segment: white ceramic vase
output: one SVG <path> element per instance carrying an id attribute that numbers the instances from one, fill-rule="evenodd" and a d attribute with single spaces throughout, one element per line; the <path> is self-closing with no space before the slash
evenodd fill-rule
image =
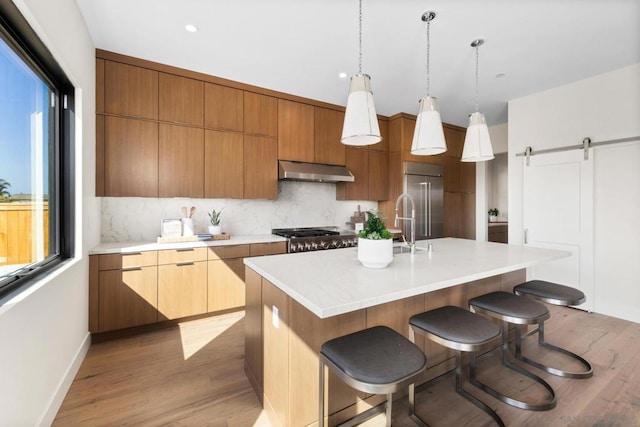
<path id="1" fill-rule="evenodd" d="M 194 220 L 191 218 L 182 218 L 182 236 L 193 236 L 194 234 Z"/>
<path id="2" fill-rule="evenodd" d="M 364 266 L 370 268 L 385 268 L 393 261 L 393 239 L 374 240 L 363 238 L 359 238 L 358 243 L 358 259 L 362 264 Z"/>
<path id="3" fill-rule="evenodd" d="M 217 235 L 222 234 L 222 229 L 221 225 L 216 225 L 218 226 L 213 225 L 209 225 L 208 228 L 209 234 L 213 235 Z"/>

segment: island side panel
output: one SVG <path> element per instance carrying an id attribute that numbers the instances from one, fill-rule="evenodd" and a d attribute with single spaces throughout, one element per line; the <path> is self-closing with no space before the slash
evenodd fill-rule
<path id="1" fill-rule="evenodd" d="M 262 277 L 249 267 L 245 267 L 245 288 L 246 298 L 245 317 L 244 321 L 245 325 L 245 372 L 261 403 L 263 403 L 263 331 L 262 322 L 263 318 L 262 297 Z"/>

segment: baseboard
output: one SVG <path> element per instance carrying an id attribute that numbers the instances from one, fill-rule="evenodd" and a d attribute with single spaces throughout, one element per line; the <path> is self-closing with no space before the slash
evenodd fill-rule
<path id="1" fill-rule="evenodd" d="M 88 331 L 81 345 L 78 349 L 74 357 L 59 384 L 55 393 L 51 399 L 47 409 L 42 416 L 37 425 L 44 427 L 51 426 L 64 399 L 86 355 L 91 344 L 91 335 Z"/>

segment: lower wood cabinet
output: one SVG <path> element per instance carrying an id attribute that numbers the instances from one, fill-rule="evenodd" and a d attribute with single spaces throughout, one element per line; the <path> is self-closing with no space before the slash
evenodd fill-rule
<path id="1" fill-rule="evenodd" d="M 245 257 L 286 253 L 286 242 L 215 246 L 140 252 L 136 253 L 92 255 L 89 261 L 89 332 L 96 333 L 110 331 L 202 314 L 241 309 L 246 306 L 245 269 L 243 261 Z"/>

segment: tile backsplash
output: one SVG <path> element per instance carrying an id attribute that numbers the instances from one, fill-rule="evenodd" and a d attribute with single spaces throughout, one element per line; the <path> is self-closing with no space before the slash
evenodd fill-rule
<path id="1" fill-rule="evenodd" d="M 279 196 L 277 200 L 231 199 L 149 198 L 102 198 L 101 217 L 101 242 L 154 241 L 160 233 L 160 224 L 162 219 L 182 218 L 181 206 L 195 206 L 196 210 L 193 216 L 196 233 L 206 232 L 209 224 L 208 211 L 224 209 L 221 216 L 222 230 L 233 235 L 271 234 L 271 228 L 322 226 L 337 226 L 341 228 L 349 228 L 346 224 L 359 204 L 362 212 L 377 207 L 377 203 L 369 201 L 335 201 L 336 184 L 323 183 L 279 181 Z"/>

